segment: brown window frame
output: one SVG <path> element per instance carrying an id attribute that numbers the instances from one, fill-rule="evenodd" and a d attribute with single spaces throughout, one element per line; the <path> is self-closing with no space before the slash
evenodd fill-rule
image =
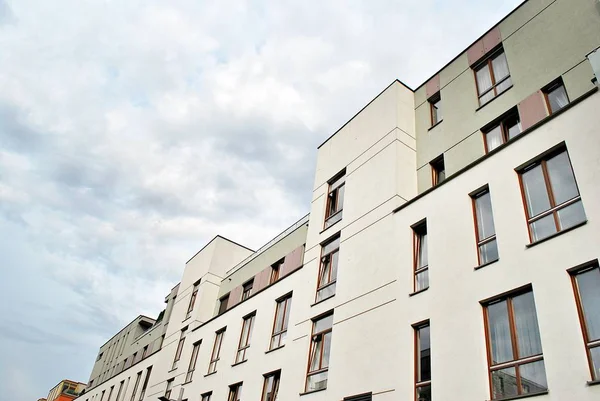
<path id="1" fill-rule="evenodd" d="M 320 302 L 335 296 L 335 289 L 333 294 L 325 298 L 318 299 L 320 292 L 329 287 L 333 286 L 337 286 L 337 273 L 339 266 L 335 265 L 335 277 L 332 278 L 334 267 L 332 262 L 334 258 L 334 254 L 338 253 L 337 262 L 339 265 L 339 256 L 341 241 L 340 233 L 339 233 L 331 237 L 321 244 L 321 254 L 319 266 L 319 270 L 317 280 L 317 286 L 315 296 L 315 302 Z M 336 241 L 338 241 L 338 247 L 330 250 L 327 254 L 323 254 L 325 247 Z M 322 282 L 323 271 L 327 267 L 327 263 L 329 263 L 329 273 L 326 282 Z"/>
<path id="2" fill-rule="evenodd" d="M 137 373 L 137 375 L 133 390 L 132 395 L 131 393 L 130 401 L 134 401 L 135 399 L 135 397 L 143 371 L 141 371 Z"/>
<path id="3" fill-rule="evenodd" d="M 309 377 L 323 373 L 328 372 L 329 368 L 329 364 L 325 367 L 323 367 L 323 356 L 325 348 L 325 334 L 332 333 L 333 323 L 333 310 L 312 319 L 311 339 L 310 342 L 305 386 L 305 392 L 312 391 L 317 391 L 315 390 L 308 390 L 308 385 Z M 313 359 L 313 352 L 314 348 L 319 341 L 322 343 L 319 357 L 319 368 L 312 371 L 310 370 Z M 331 327 L 328 328 L 315 333 L 316 323 L 321 320 L 330 317 L 330 315 L 332 320 Z"/>
<path id="4" fill-rule="evenodd" d="M 328 190 L 326 200 L 326 208 L 324 222 L 324 229 L 325 229 L 341 220 L 341 215 L 343 211 L 343 198 L 340 205 L 340 190 L 345 192 L 346 170 L 344 169 L 328 181 Z M 339 220 L 331 221 L 334 217 L 339 217 Z M 335 204 L 335 210 L 332 206 L 332 199 Z"/>
<path id="5" fill-rule="evenodd" d="M 439 103 L 441 103 L 441 92 L 439 91 L 432 96 L 428 99 L 429 108 L 430 110 L 430 117 L 431 127 L 435 126 L 443 120 L 443 117 L 436 106 Z"/>
<path id="6" fill-rule="evenodd" d="M 588 323 L 585 317 L 582 300 L 577 279 L 578 275 L 597 269 L 600 270 L 600 265 L 597 258 L 594 260 L 568 270 L 570 276 L 575 297 L 579 320 L 587 356 L 589 370 L 590 372 L 591 381 L 600 381 L 600 372 L 597 376 L 595 371 L 591 353 L 591 349 L 600 347 L 600 339 L 590 339 L 588 333 Z"/>
<path id="7" fill-rule="evenodd" d="M 186 316 L 186 318 L 189 318 L 194 308 L 197 295 L 199 288 L 199 283 L 195 284 L 194 283 L 193 291 L 191 295 Z"/>
<path id="8" fill-rule="evenodd" d="M 443 154 L 430 161 L 430 165 L 432 177 L 432 186 L 436 186 L 440 184 L 446 180 L 446 176 L 444 156 Z M 441 174 L 444 176 L 440 179 Z"/>
<path id="9" fill-rule="evenodd" d="M 422 245 L 422 238 L 425 234 L 427 245 L 427 252 L 429 248 L 429 242 L 427 226 L 427 220 L 425 219 L 411 226 L 413 234 L 413 292 L 417 292 L 424 291 L 429 288 L 429 265 L 428 261 L 429 257 L 427 253 L 427 263 L 425 266 L 419 266 L 420 262 L 420 252 Z M 417 288 L 417 277 L 421 274 L 427 272 L 427 285 L 423 288 Z"/>
<path id="10" fill-rule="evenodd" d="M 220 315 L 226 312 L 227 311 L 230 297 L 230 292 L 219 298 L 219 307 L 217 315 Z"/>
<path id="11" fill-rule="evenodd" d="M 243 284 L 242 287 L 242 294 L 241 301 L 243 301 L 249 298 L 252 294 L 253 289 L 254 279 L 251 279 Z"/>
<path id="12" fill-rule="evenodd" d="M 144 397 L 148 386 L 150 375 L 152 371 L 152 366 L 151 366 L 146 369 L 146 375 L 141 389 L 140 396 L 138 400 L 142 401 Z M 112 393 L 112 387 L 111 389 L 111 395 Z M 109 398 L 110 400 L 110 396 L 109 394 Z"/>
<path id="13" fill-rule="evenodd" d="M 506 54 L 502 46 L 501 46 L 494 50 L 481 61 L 476 64 L 472 67 L 476 87 L 476 91 L 478 99 L 478 103 L 480 107 L 484 106 L 501 94 L 507 91 L 512 85 L 498 94 L 497 86 L 511 78 L 510 68 L 508 68 L 508 75 L 497 82 L 495 76 L 492 63 L 493 59 L 494 59 L 501 54 L 504 53 L 507 61 L 507 68 L 508 66 L 508 58 L 506 58 Z M 477 77 L 477 72 L 484 68 L 487 68 L 490 75 L 492 86 L 484 92 L 480 94 Z M 488 94 L 492 90 L 495 95 L 484 103 L 481 102 L 481 98 Z"/>
<path id="14" fill-rule="evenodd" d="M 238 382 L 240 383 L 236 383 L 229 386 L 230 392 L 229 391 L 228 401 L 239 401 L 241 396 L 241 391 L 243 388 L 243 382 Z"/>
<path id="15" fill-rule="evenodd" d="M 544 100 L 546 105 L 548 114 L 551 115 L 556 113 L 561 110 L 569 104 L 571 103 L 569 96 L 561 76 L 555 80 L 542 89 L 542 92 L 544 96 Z M 568 103 L 564 106 L 557 110 L 552 110 L 552 109 L 549 97 L 550 93 L 559 88 L 562 87 L 565 93 L 566 98 Z"/>
<path id="16" fill-rule="evenodd" d="M 211 358 L 209 363 L 208 374 L 216 372 L 217 370 L 218 361 L 220 360 L 220 354 L 224 335 L 226 331 L 226 327 L 215 332 L 215 339 L 213 344 L 213 348 L 211 354 Z"/>
<path id="17" fill-rule="evenodd" d="M 582 200 L 581 195 L 569 153 L 565 145 L 561 144 L 537 157 L 533 160 L 529 162 L 524 166 L 516 169 L 518 176 L 521 193 L 526 219 L 528 232 L 530 243 L 532 243 L 533 239 L 531 231 L 531 225 L 537 221 L 542 219 L 552 214 L 554 220 L 556 231 L 554 235 L 571 228 L 561 229 L 558 212 L 563 209 Z M 574 182 L 578 195 L 556 206 L 549 174 L 547 168 L 546 161 L 565 152 L 569 162 L 570 168 L 574 178 Z M 532 217 L 529 214 L 529 210 L 522 177 L 524 173 L 533 169 L 540 164 L 550 205 L 550 208 Z M 545 237 L 535 241 L 543 240 L 549 237 Z"/>
<path id="18" fill-rule="evenodd" d="M 271 272 L 269 280 L 269 284 L 273 284 L 274 283 L 279 279 L 279 275 L 281 266 L 284 263 L 285 257 L 277 262 L 271 265 Z"/>
<path id="19" fill-rule="evenodd" d="M 178 363 L 181 358 L 183 347 L 185 343 L 185 339 L 187 334 L 187 328 L 189 327 L 185 327 L 181 330 L 180 334 L 180 337 L 176 351 L 172 366 L 172 369 L 176 369 L 178 367 Z"/>
<path id="20" fill-rule="evenodd" d="M 426 327 L 431 327 L 429 319 L 416 324 L 412 326 L 414 333 L 414 389 L 415 401 L 418 401 L 417 394 L 419 388 L 428 386 L 431 388 L 432 379 L 419 381 L 418 376 L 419 376 L 420 358 L 421 357 L 419 348 L 420 340 L 419 336 L 420 334 L 420 330 Z M 431 352 L 430 354 L 430 371 L 431 369 Z M 430 344 L 431 342 L 431 338 L 429 338 Z"/>
<path id="21" fill-rule="evenodd" d="M 234 364 L 241 363 L 247 360 L 246 354 L 248 349 L 251 346 L 250 341 L 254 324 L 254 320 L 256 315 L 256 310 L 250 314 L 244 317 L 239 339 L 238 343 L 238 347 Z M 249 326 L 248 330 L 244 339 L 244 330 L 247 323 Z M 241 354 L 241 359 L 239 358 Z"/>
<path id="22" fill-rule="evenodd" d="M 292 297 L 293 293 L 289 293 L 276 300 L 276 308 L 275 310 L 273 328 L 269 348 L 269 350 L 273 350 L 284 346 L 288 328 Z M 280 307 L 284 307 L 283 313 L 281 329 L 276 327 L 277 321 L 277 317 Z M 279 337 L 278 338 L 275 346 L 274 343 L 275 337 Z"/>
<path id="23" fill-rule="evenodd" d="M 481 266 L 485 264 L 491 263 L 499 259 L 499 255 L 497 243 L 497 234 L 495 229 L 494 234 L 487 237 L 479 241 L 479 227 L 477 213 L 477 207 L 476 200 L 480 197 L 486 194 L 490 194 L 490 205 L 491 203 L 491 193 L 488 185 L 485 186 L 471 194 L 470 194 L 472 206 L 475 235 L 477 254 L 478 266 Z M 492 242 L 496 240 L 496 250 L 498 254 L 498 258 L 489 261 L 482 264 L 481 258 L 481 254 L 480 247 Z M 492 219 L 494 219 L 493 210 L 492 211 Z"/>
<path id="24" fill-rule="evenodd" d="M 263 375 L 264 379 L 262 393 L 261 397 L 261 401 L 275 401 L 277 398 L 280 383 L 281 375 L 281 369 L 273 372 Z M 270 378 L 273 378 L 273 386 L 272 384 L 273 391 L 269 397 L 266 392 L 268 383 Z"/>
<path id="25" fill-rule="evenodd" d="M 192 381 L 194 372 L 197 364 L 197 360 L 202 340 L 195 342 L 193 345 L 192 353 L 190 358 L 190 362 L 188 366 L 188 369 L 186 374 L 185 383 L 191 382 Z"/>
<path id="26" fill-rule="evenodd" d="M 174 378 L 170 378 L 172 379 L 167 380 L 166 385 L 164 397 L 168 399 L 170 399 L 170 396 L 172 392 L 172 388 L 174 383 Z"/>
<path id="27" fill-rule="evenodd" d="M 210 401 L 212 395 L 212 391 L 210 392 L 209 392 L 201 394 L 201 401 Z"/>
<path id="28" fill-rule="evenodd" d="M 522 132 L 521 119 L 518 110 L 519 109 L 513 108 L 503 115 L 498 119 L 482 128 L 481 131 L 483 135 L 485 153 L 488 154 L 491 150 L 489 150 L 488 139 L 488 133 L 492 132 L 495 128 L 500 127 L 501 132 L 502 136 L 502 143 L 492 150 L 496 149 L 500 148 L 505 145 L 510 141 L 514 139 L 509 139 L 509 122 L 516 118 L 519 128 L 519 132 L 516 136 L 520 135 Z"/>

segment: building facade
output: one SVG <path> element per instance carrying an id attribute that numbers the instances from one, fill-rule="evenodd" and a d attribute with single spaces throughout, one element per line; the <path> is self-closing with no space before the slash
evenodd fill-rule
<path id="1" fill-rule="evenodd" d="M 416 90 L 396 80 L 319 147 L 310 213 L 255 252 L 218 235 L 186 263 L 182 279 L 166 299 L 167 307 L 159 323 L 143 317 L 150 326 L 126 345 L 127 351 L 110 353 L 127 328 L 101 348 L 88 388 L 81 401 L 134 401 L 166 399 L 198 401 L 280 400 L 491 400 L 537 396 L 540 401 L 595 400 L 600 396 L 600 246 L 600 114 L 600 96 L 597 85 L 600 38 L 600 5 L 597 0 L 527 0 Z M 152 352 L 139 352 L 152 341 L 142 339 L 154 331 Z M 107 364 L 97 364 L 112 354 Z M 137 319 L 128 328 L 139 327 Z"/>
<path id="2" fill-rule="evenodd" d="M 71 401 L 78 397 L 80 394 L 84 393 L 87 384 L 64 379 L 60 382 L 54 387 L 49 391 L 47 398 L 39 399 L 38 401 L 42 400 L 45 401 Z"/>

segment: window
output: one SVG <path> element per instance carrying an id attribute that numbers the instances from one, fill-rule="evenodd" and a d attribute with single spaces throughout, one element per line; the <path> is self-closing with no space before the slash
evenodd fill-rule
<path id="1" fill-rule="evenodd" d="M 186 316 L 186 318 L 189 318 L 194 308 L 195 302 L 197 297 L 199 286 L 199 282 L 194 285 L 192 293 L 190 299 Z"/>
<path id="2" fill-rule="evenodd" d="M 431 126 L 434 126 L 442 120 L 442 109 L 440 92 L 438 92 L 428 100 L 430 108 L 431 122 Z"/>
<path id="3" fill-rule="evenodd" d="M 283 346 L 285 342 L 292 299 L 292 295 L 290 294 L 282 298 L 277 301 L 276 310 L 274 320 L 274 324 L 272 336 L 270 344 L 270 350 Z"/>
<path id="4" fill-rule="evenodd" d="M 429 322 L 414 327 L 415 331 L 415 383 L 416 401 L 431 401 L 431 363 L 430 340 L 430 329 Z"/>
<path id="5" fill-rule="evenodd" d="M 549 114 L 553 114 L 569 104 L 569 99 L 564 86 L 561 78 L 555 81 L 542 90 L 543 91 L 546 102 L 548 108 Z"/>
<path id="6" fill-rule="evenodd" d="M 250 345 L 250 341 L 251 341 L 253 325 L 255 314 L 253 313 L 243 319 L 243 324 L 241 332 L 240 337 L 237 354 L 236 355 L 235 363 L 239 363 L 247 360 L 246 353 Z"/>
<path id="7" fill-rule="evenodd" d="M 186 383 L 192 381 L 194 371 L 196 366 L 199 350 L 201 343 L 201 341 L 200 341 L 193 344 L 193 349 L 188 368 L 188 372 L 187 372 L 185 381 Z"/>
<path id="8" fill-rule="evenodd" d="M 486 327 L 490 383 L 492 399 L 498 399 L 533 393 L 543 392 L 547 390 L 546 376 L 534 299 L 531 287 L 521 291 L 484 304 L 485 323 Z"/>
<path id="9" fill-rule="evenodd" d="M 175 357 L 173 362 L 172 369 L 176 369 L 178 367 L 178 363 L 181 357 L 181 355 L 185 341 L 186 334 L 187 330 L 187 327 L 181 330 L 180 339 L 176 350 Z"/>
<path id="10" fill-rule="evenodd" d="M 103 390 L 101 394 L 100 401 L 103 401 L 104 395 L 105 394 L 105 390 Z"/>
<path id="11" fill-rule="evenodd" d="M 366 393 L 348 397 L 344 397 L 343 401 L 372 401 L 372 393 L 370 392 L 371 393 Z"/>
<path id="12" fill-rule="evenodd" d="M 243 284 L 242 301 L 243 301 L 247 299 L 251 296 L 253 287 L 253 280 L 251 280 Z"/>
<path id="13" fill-rule="evenodd" d="M 494 222 L 489 188 L 485 188 L 472 196 L 473 209 L 475 220 L 475 226 L 478 254 L 478 262 L 480 266 L 498 259 L 498 252 Z"/>
<path id="14" fill-rule="evenodd" d="M 230 389 L 228 401 L 240 401 L 241 399 L 242 387 L 242 383 L 238 383 L 230 386 Z"/>
<path id="15" fill-rule="evenodd" d="M 600 269 L 596 260 L 594 263 L 577 270 L 572 276 L 576 299 L 583 332 L 584 340 L 586 345 L 589 364 L 592 380 L 600 380 Z"/>
<path id="16" fill-rule="evenodd" d="M 280 370 L 266 375 L 265 376 L 261 401 L 277 401 L 277 397 L 278 393 L 280 378 Z"/>
<path id="17" fill-rule="evenodd" d="M 328 369 L 332 334 L 333 313 L 317 320 L 313 320 L 313 324 L 309 356 L 308 369 L 305 391 L 308 392 L 327 388 Z"/>
<path id="18" fill-rule="evenodd" d="M 427 228 L 426 220 L 413 227 L 413 259 L 414 281 L 414 292 L 422 291 L 429 287 L 428 260 L 428 251 Z"/>
<path id="19" fill-rule="evenodd" d="M 219 307 L 218 315 L 219 313 L 219 315 L 225 312 L 227 309 L 229 298 L 229 294 L 226 294 L 226 295 L 220 298 L 219 303 L 220 301 Z"/>
<path id="20" fill-rule="evenodd" d="M 474 68 L 476 79 L 476 85 L 478 93 L 480 107 L 485 104 L 495 97 L 511 87 L 512 83 L 506 57 L 503 49 L 499 49 L 483 62 L 478 65 Z"/>
<path id="21" fill-rule="evenodd" d="M 124 383 L 124 380 L 120 382 L 118 391 L 116 397 L 116 401 L 121 401 L 121 396 Z"/>
<path id="22" fill-rule="evenodd" d="M 96 361 L 98 361 L 102 358 L 103 354 L 102 352 L 100 353 L 99 353 Z"/>
<path id="23" fill-rule="evenodd" d="M 344 170 L 331 180 L 329 182 L 325 219 L 325 229 L 342 219 L 342 214 L 345 186 L 345 170 Z"/>
<path id="24" fill-rule="evenodd" d="M 135 362 L 136 363 L 137 352 L 134 352 L 133 356 L 132 354 L 132 366 Z"/>
<path id="25" fill-rule="evenodd" d="M 563 149 L 551 154 L 529 165 L 520 171 L 521 186 L 525 202 L 527 221 L 529 226 L 530 240 L 534 242 L 540 240 L 560 231 L 574 226 L 585 221 L 586 217 L 577 185 L 567 151 Z"/>
<path id="26" fill-rule="evenodd" d="M 271 273 L 269 281 L 269 284 L 273 284 L 275 282 L 279 279 L 279 273 L 281 265 L 284 263 L 284 259 L 281 259 L 281 260 L 277 262 L 271 266 Z"/>
<path id="27" fill-rule="evenodd" d="M 169 379 L 166 384 L 166 388 L 164 396 L 165 398 L 170 399 L 170 396 L 171 394 L 174 381 L 174 379 Z"/>
<path id="28" fill-rule="evenodd" d="M 144 397 L 149 381 L 150 375 L 152 371 L 152 366 L 151 366 L 147 368 L 147 370 L 146 375 L 143 383 L 139 399 L 139 401 L 142 401 Z"/>
<path id="29" fill-rule="evenodd" d="M 482 130 L 484 137 L 484 144 L 486 153 L 488 153 L 494 149 L 504 144 L 521 133 L 521 126 L 519 114 L 517 110 L 511 110 L 510 112 L 502 117 L 499 122 L 495 122 L 490 126 Z"/>
<path id="30" fill-rule="evenodd" d="M 147 356 L 148 346 L 149 345 L 147 345 L 143 347 L 142 358 L 143 359 Z"/>
<path id="31" fill-rule="evenodd" d="M 136 392 L 140 382 L 142 374 L 142 371 L 141 371 L 139 372 L 138 372 L 131 396 L 130 401 L 134 401 Z"/>
<path id="32" fill-rule="evenodd" d="M 332 240 L 331 240 L 322 246 L 320 268 L 318 279 L 316 297 L 316 302 L 326 299 L 335 295 L 337 274 L 339 257 L 339 252 L 340 238 L 339 236 Z"/>
<path id="33" fill-rule="evenodd" d="M 446 176 L 445 171 L 444 159 L 443 155 L 441 155 L 435 159 L 430 163 L 432 174 L 432 185 L 435 186 L 439 184 L 444 181 Z"/>
<path id="34" fill-rule="evenodd" d="M 211 359 L 209 365 L 208 374 L 216 372 L 218 362 L 220 358 L 220 352 L 224 334 L 226 329 L 225 328 L 220 330 L 215 333 L 215 341 L 213 346 L 213 350 L 211 355 Z"/>
<path id="35" fill-rule="evenodd" d="M 211 399 L 212 392 L 207 392 L 209 393 L 205 393 L 201 395 L 201 401 L 210 401 Z"/>

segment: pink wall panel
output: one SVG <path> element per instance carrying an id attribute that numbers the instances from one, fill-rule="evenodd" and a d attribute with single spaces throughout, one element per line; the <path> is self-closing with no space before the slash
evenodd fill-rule
<path id="1" fill-rule="evenodd" d="M 303 262 L 304 253 L 305 245 L 302 245 L 287 255 L 286 256 L 284 261 L 280 269 L 280 278 L 284 277 L 291 272 L 302 266 Z"/>
<path id="2" fill-rule="evenodd" d="M 470 66 L 474 64 L 483 57 L 485 53 L 484 49 L 483 40 L 479 40 L 470 47 L 467 49 L 467 53 L 468 61 Z"/>
<path id="3" fill-rule="evenodd" d="M 257 292 L 263 289 L 264 288 L 269 284 L 269 280 L 271 271 L 271 267 L 269 266 L 257 274 L 255 275 L 253 287 L 253 292 Z"/>
<path id="4" fill-rule="evenodd" d="M 518 104 L 518 109 L 520 117 L 522 130 L 524 130 L 532 126 L 547 116 L 547 111 L 543 93 L 539 90 L 529 96 Z"/>
<path id="5" fill-rule="evenodd" d="M 426 95 L 428 99 L 435 94 L 440 90 L 440 79 L 439 75 L 436 75 L 429 80 L 426 85 Z"/>
<path id="6" fill-rule="evenodd" d="M 228 303 L 228 309 L 234 306 L 240 302 L 243 289 L 242 285 L 240 285 L 231 290 Z"/>
<path id="7" fill-rule="evenodd" d="M 499 28 L 495 27 L 490 31 L 482 38 L 484 53 L 488 53 L 492 50 L 502 42 L 501 35 Z"/>

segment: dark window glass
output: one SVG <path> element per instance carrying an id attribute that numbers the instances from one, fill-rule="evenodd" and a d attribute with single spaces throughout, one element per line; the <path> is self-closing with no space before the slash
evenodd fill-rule
<path id="1" fill-rule="evenodd" d="M 445 171 L 445 167 L 443 155 L 437 158 L 433 161 L 430 164 L 432 171 L 432 185 L 434 186 L 439 184 L 444 181 L 446 176 Z"/>
<path id="2" fill-rule="evenodd" d="M 229 298 L 229 294 L 228 294 L 224 296 L 219 300 L 219 303 L 220 301 L 218 314 L 222 314 L 223 313 L 227 310 Z"/>
<path id="3" fill-rule="evenodd" d="M 242 388 L 242 383 L 241 383 L 230 386 L 230 391 L 228 401 L 239 401 L 241 400 Z"/>
<path id="4" fill-rule="evenodd" d="M 429 101 L 431 116 L 431 124 L 432 126 L 438 123 L 442 120 L 442 106 L 440 93 L 438 91 L 438 93 L 430 98 Z"/>
<path id="5" fill-rule="evenodd" d="M 251 280 L 243 285 L 242 300 L 243 301 L 247 299 L 251 296 L 253 288 L 253 280 Z"/>
<path id="6" fill-rule="evenodd" d="M 261 401 L 277 401 L 277 397 L 278 393 L 280 377 L 280 371 L 273 373 L 266 376 L 265 377 L 263 388 L 263 392 L 262 396 Z"/>

